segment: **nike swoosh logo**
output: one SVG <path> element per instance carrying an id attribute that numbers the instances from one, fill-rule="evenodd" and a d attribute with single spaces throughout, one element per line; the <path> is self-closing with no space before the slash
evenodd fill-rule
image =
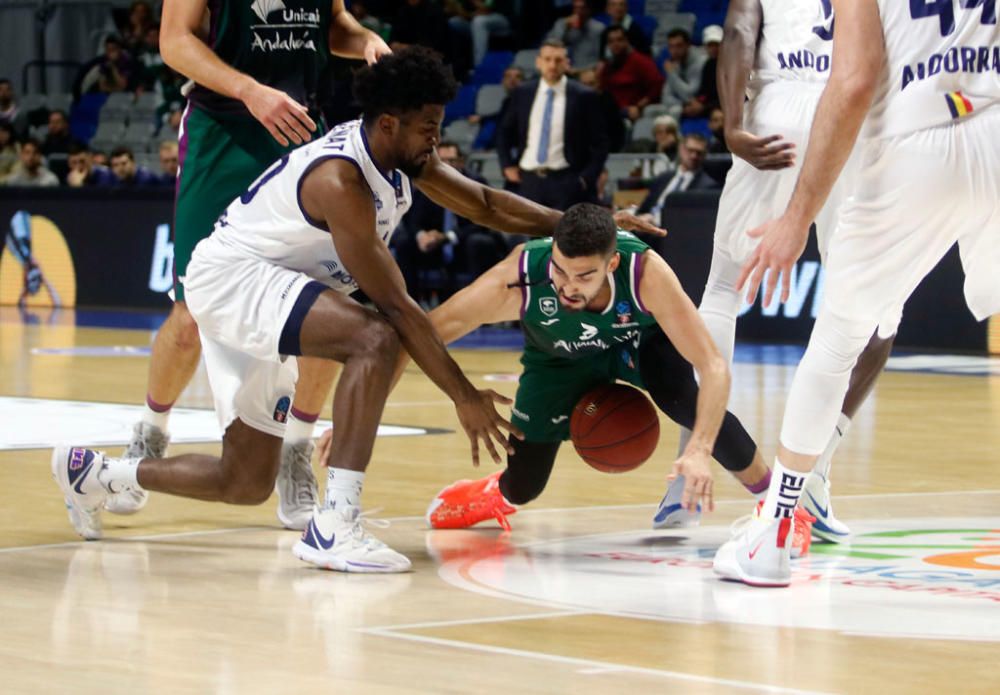
<path id="1" fill-rule="evenodd" d="M 91 458 L 86 464 L 85 468 L 79 472 L 75 482 L 72 487 L 77 493 L 82 495 L 85 494 L 81 487 L 83 483 L 93 466 L 94 462 L 94 458 Z"/>
<path id="2" fill-rule="evenodd" d="M 329 550 L 334 544 L 336 535 L 333 533 L 329 539 L 324 538 L 322 534 L 318 530 L 315 523 L 310 523 L 309 531 L 314 541 L 316 546 L 323 550 Z"/>
<path id="3" fill-rule="evenodd" d="M 829 507 L 825 508 L 821 507 L 815 498 L 811 493 L 807 491 L 806 493 L 809 498 L 814 506 L 820 517 L 824 519 L 828 517 Z"/>
<path id="4" fill-rule="evenodd" d="M 764 543 L 764 539 L 762 539 L 757 545 L 754 549 L 749 552 L 749 559 L 753 559 Z"/>
<path id="5" fill-rule="evenodd" d="M 560 416 L 552 418 L 551 417 L 551 422 L 554 424 L 558 424 L 568 419 L 568 415 L 560 415 Z"/>
<path id="6" fill-rule="evenodd" d="M 682 507 L 680 504 L 676 503 L 674 504 L 668 505 L 662 508 L 657 514 L 654 519 L 655 521 L 660 522 L 662 521 L 670 514 L 681 509 Z"/>

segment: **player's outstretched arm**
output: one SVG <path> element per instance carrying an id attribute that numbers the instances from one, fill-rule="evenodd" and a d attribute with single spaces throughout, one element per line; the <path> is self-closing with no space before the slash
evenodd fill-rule
<path id="1" fill-rule="evenodd" d="M 516 428 L 497 413 L 493 402 L 509 404 L 510 400 L 490 390 L 478 391 L 468 380 L 448 353 L 426 314 L 407 294 L 403 277 L 388 249 L 376 233 L 375 209 L 371 192 L 353 164 L 338 158 L 322 163 L 306 176 L 301 186 L 301 199 L 306 213 L 313 219 L 325 220 L 345 267 L 368 297 L 375 303 L 398 333 L 405 348 L 421 368 L 455 403 L 458 417 L 472 444 L 473 462 L 478 465 L 480 439 L 498 465 L 500 461 L 494 441 L 512 453 L 511 447 L 500 428 L 519 434 Z"/>
<path id="2" fill-rule="evenodd" d="M 248 75 L 226 64 L 197 34 L 207 5 L 207 0 L 164 0 L 160 36 L 160 48 L 162 56 L 167 65 L 199 84 L 219 94 L 242 101 L 250 112 L 284 148 L 291 142 L 299 144 L 310 140 L 316 125 L 309 116 L 306 108 L 284 93 L 260 83 Z"/>
<path id="3" fill-rule="evenodd" d="M 658 324 L 679 352 L 696 370 L 700 379 L 695 421 L 690 441 L 675 464 L 674 474 L 683 474 L 687 479 L 684 504 L 691 509 L 699 496 L 708 509 L 712 509 L 712 485 L 710 469 L 711 454 L 727 408 L 731 381 L 729 367 L 719 352 L 696 308 L 681 286 L 675 274 L 661 257 L 653 251 L 647 251 L 643 256 L 643 271 L 639 292 L 643 303 L 656 319 Z M 691 500 L 689 492 L 696 497 Z"/>
<path id="4" fill-rule="evenodd" d="M 519 285 L 519 263 L 523 245 L 518 245 L 505 259 L 484 273 L 472 283 L 451 297 L 428 314 L 435 331 L 446 345 L 466 335 L 482 325 L 517 320 L 520 315 L 522 291 Z M 397 383 L 410 359 L 409 354 L 403 351 L 398 361 L 393 383 Z"/>
<path id="5" fill-rule="evenodd" d="M 435 152 L 430 157 L 419 177 L 414 180 L 414 184 L 437 204 L 480 225 L 503 232 L 533 236 L 549 236 L 563 213 L 535 203 L 515 194 L 478 183 L 443 163 Z M 666 231 L 624 211 L 618 211 L 614 216 L 617 225 L 625 230 L 662 236 L 666 236 Z"/>
<path id="6" fill-rule="evenodd" d="M 717 70 L 717 81 L 720 101 L 725 117 L 725 139 L 732 153 L 761 170 L 782 169 L 794 164 L 794 143 L 784 142 L 780 134 L 762 134 L 750 133 L 744 129 L 744 109 L 746 90 L 755 55 L 763 18 L 760 0 L 731 0 L 725 22 L 725 40 L 721 47 Z"/>
<path id="7" fill-rule="evenodd" d="M 770 305 L 779 276 L 782 284 L 781 301 L 786 301 L 789 294 L 791 269 L 804 250 L 810 225 L 825 203 L 853 148 L 884 70 L 885 48 L 881 21 L 876 0 L 833 0 L 836 18 L 831 73 L 818 105 L 812 126 L 806 154 L 793 195 L 784 214 L 779 218 L 748 232 L 753 237 L 762 237 L 761 242 L 744 265 L 737 283 L 739 290 L 749 280 L 748 301 L 753 302 L 766 272 L 771 271 L 766 283 L 764 305 Z"/>
<path id="8" fill-rule="evenodd" d="M 380 36 L 360 25 L 354 17 L 346 10 L 344 0 L 332 0 L 332 18 L 329 35 L 330 52 L 341 57 L 364 59 L 369 65 L 375 62 L 382 56 L 392 52 Z"/>

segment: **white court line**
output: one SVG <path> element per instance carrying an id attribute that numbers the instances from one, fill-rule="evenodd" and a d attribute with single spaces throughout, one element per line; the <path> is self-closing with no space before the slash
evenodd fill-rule
<path id="1" fill-rule="evenodd" d="M 559 663 L 588 669 L 592 669 L 633 673 L 685 681 L 724 686 L 737 689 L 774 693 L 782 693 L 800 695 L 817 695 L 824 691 L 810 691 L 750 682 L 635 666 L 582 658 L 564 656 L 461 641 L 399 632 L 384 628 L 361 628 L 357 632 L 384 637 L 414 642 L 507 656 L 519 657 Z"/>
<path id="2" fill-rule="evenodd" d="M 276 527 L 258 526 L 241 527 L 137 536 L 115 537 L 107 538 L 105 542 L 116 542 L 142 540 L 147 541 L 194 536 L 210 535 L 253 530 L 283 530 Z M 951 495 L 981 495 L 1000 494 L 1000 488 L 987 490 L 972 490 L 863 494 L 834 496 L 839 500 L 864 499 L 880 499 L 900 497 L 927 497 Z M 556 508 L 530 509 L 519 509 L 518 514 L 525 515 L 560 513 L 569 513 L 585 511 L 608 511 L 650 508 L 655 507 L 656 503 L 644 503 L 640 504 L 580 506 Z M 0 548 L 0 554 L 54 548 L 75 546 L 89 541 L 80 540 L 65 542 Z M 395 523 L 426 520 L 424 515 L 389 517 L 383 520 Z M 748 504 L 747 499 L 715 501 L 716 506 L 740 504 Z"/>
<path id="3" fill-rule="evenodd" d="M 414 629 L 422 629 L 434 627 L 448 627 L 472 624 L 484 624 L 558 617 L 565 617 L 592 614 L 591 610 L 561 610 L 555 611 L 500 616 L 481 618 L 458 619 L 402 624 L 396 624 L 357 629 L 362 632 L 370 630 L 383 631 L 392 631 Z"/>

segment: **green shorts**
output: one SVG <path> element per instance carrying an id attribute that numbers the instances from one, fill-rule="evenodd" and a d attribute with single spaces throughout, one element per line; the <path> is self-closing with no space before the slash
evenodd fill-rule
<path id="1" fill-rule="evenodd" d="M 598 386 L 620 380 L 645 389 L 639 371 L 639 350 L 629 343 L 595 355 L 571 360 L 547 355 L 538 350 L 526 348 L 521 360 L 524 370 L 520 378 L 511 417 L 513 424 L 520 428 L 529 442 L 561 442 L 570 438 L 569 423 L 574 407 L 586 392 Z"/>
<path id="2" fill-rule="evenodd" d="M 219 216 L 264 170 L 295 146 L 282 147 L 261 124 L 252 118 L 211 113 L 189 104 L 184 117 L 180 144 L 180 175 L 177 192 L 173 230 L 174 254 L 174 290 L 178 301 L 184 300 L 182 280 L 194 249 L 198 242 L 210 235 Z"/>

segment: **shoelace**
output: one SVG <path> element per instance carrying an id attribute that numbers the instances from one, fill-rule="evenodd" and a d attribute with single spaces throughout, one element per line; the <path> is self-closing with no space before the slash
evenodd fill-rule
<path id="1" fill-rule="evenodd" d="M 361 512 L 355 518 L 351 530 L 351 536 L 357 545 L 365 545 L 370 548 L 377 549 L 382 547 L 386 547 L 383 542 L 368 533 L 366 526 L 373 528 L 383 529 L 391 527 L 391 522 L 386 519 L 373 518 L 373 515 L 383 510 L 382 506 L 373 509 Z"/>

